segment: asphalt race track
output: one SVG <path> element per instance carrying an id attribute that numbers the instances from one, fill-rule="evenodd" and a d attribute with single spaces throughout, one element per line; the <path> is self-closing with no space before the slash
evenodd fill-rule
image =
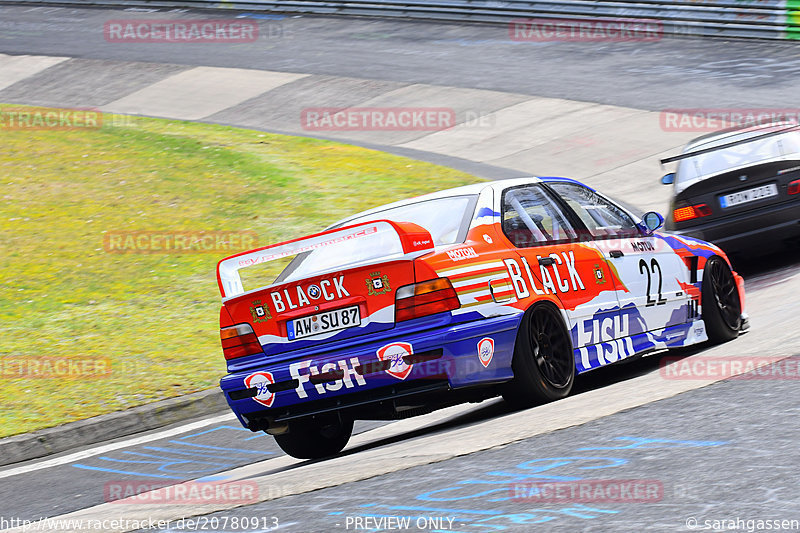
<path id="1" fill-rule="evenodd" d="M 511 412 L 500 399 L 457 407 L 394 423 L 361 422 L 351 443 L 340 456 L 324 461 L 300 461 L 284 456 L 269 436 L 244 431 L 227 411 L 199 420 L 0 469 L 0 530 L 45 517 L 162 519 L 170 523 L 143 531 L 461 531 L 725 531 L 800 530 L 798 416 L 800 408 L 797 329 L 800 254 L 790 250 L 736 264 L 747 280 L 751 331 L 727 344 L 647 357 L 581 377 L 571 398 L 525 411 Z M 376 80 L 374 84 L 423 84 L 554 98 L 650 111 L 672 108 L 734 107 L 790 109 L 797 106 L 800 47 L 788 44 L 678 39 L 647 43 L 513 43 L 503 27 L 304 17 L 260 20 L 263 37 L 258 42 L 216 47 L 108 44 L 95 31 L 105 20 L 139 16 L 182 17 L 182 13 L 129 13 L 87 9 L 0 6 L 0 53 L 82 58 L 103 64 L 146 63 L 148 71 L 179 70 L 186 65 L 250 69 Z M 194 480 L 240 482 L 258 495 L 247 502 L 183 503 L 107 503 L 110 491 L 122 482 L 173 483 Z M 635 482 L 645 487 L 644 497 L 635 502 L 596 495 L 541 501 L 528 492 L 532 483 L 616 485 Z M 676 355 L 693 362 L 723 357 L 758 362 L 766 366 L 739 377 L 681 378 L 663 365 Z M 0 101 L 58 105 L 57 94 L 26 92 L 11 86 L 0 90 Z M 255 127 L 246 106 L 230 107 L 218 121 Z M 62 105 L 79 105 L 65 87 Z M 654 184 L 660 175 L 657 166 L 643 179 Z M 484 165 L 485 176 L 497 177 L 504 171 Z M 108 531 L 137 530 L 129 526 L 107 526 Z M 178 520 L 200 515 L 193 524 Z M 39 80 L 46 87 L 48 69 Z M 353 142 L 381 145 L 361 138 Z M 624 185 L 616 193 L 626 199 Z M 81 530 L 72 524 L 60 530 Z"/>
<path id="2" fill-rule="evenodd" d="M 377 523 L 373 517 L 399 517 L 410 519 L 411 529 L 438 531 L 611 531 L 679 531 L 694 518 L 703 526 L 705 520 L 742 519 L 778 519 L 797 515 L 798 487 L 784 487 L 781 480 L 793 476 L 800 454 L 787 428 L 797 413 L 795 383 L 783 381 L 766 395 L 766 400 L 753 406 L 748 399 L 751 395 L 764 395 L 763 383 L 745 381 L 724 383 L 574 427 L 440 463 L 421 466 L 342 486 L 214 514 L 208 518 L 274 516 L 290 530 L 325 531 L 354 528 L 359 518 Z M 527 483 L 569 481 L 582 479 L 638 479 L 654 488 L 651 502 L 621 503 L 610 501 L 573 502 L 566 505 L 540 501 L 524 492 Z M 708 426 L 718 426 L 718 430 L 709 433 Z"/>
<path id="3" fill-rule="evenodd" d="M 657 110 L 666 107 L 791 107 L 796 101 L 796 79 L 800 69 L 800 50 L 794 44 L 666 39 L 657 42 L 579 43 L 556 42 L 540 43 L 510 41 L 507 26 L 463 25 L 357 19 L 352 20 L 306 17 L 262 21 L 259 39 L 253 43 L 238 43 L 234 46 L 207 45 L 183 46 L 156 43 L 145 46 L 105 42 L 95 29 L 111 18 L 173 18 L 181 15 L 162 10 L 158 15 L 145 10 L 108 12 L 101 10 L 0 6 L 0 52 L 8 54 L 38 54 L 86 58 L 287 71 L 496 90 Z"/>

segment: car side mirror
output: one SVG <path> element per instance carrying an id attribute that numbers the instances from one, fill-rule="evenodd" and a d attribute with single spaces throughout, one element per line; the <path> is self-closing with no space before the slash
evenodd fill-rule
<path id="1" fill-rule="evenodd" d="M 670 185 L 674 183 L 676 174 L 674 173 L 668 173 L 661 178 L 661 183 L 666 185 Z"/>
<path id="2" fill-rule="evenodd" d="M 651 234 L 658 229 L 663 226 L 664 222 L 664 217 L 660 214 L 654 211 L 650 211 L 645 214 L 642 219 L 642 223 L 643 227 L 647 234 Z"/>

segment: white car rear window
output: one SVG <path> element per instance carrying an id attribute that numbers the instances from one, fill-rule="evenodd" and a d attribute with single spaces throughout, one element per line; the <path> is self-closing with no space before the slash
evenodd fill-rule
<path id="1" fill-rule="evenodd" d="M 431 235 L 435 245 L 446 245 L 461 242 L 466 238 L 466 230 L 472 213 L 466 212 L 475 203 L 476 195 L 449 197 L 429 200 L 376 212 L 360 217 L 347 220 L 343 225 L 350 225 L 365 222 L 384 219 L 396 222 L 409 222 L 414 223 L 426 229 Z"/>
<path id="2" fill-rule="evenodd" d="M 800 132 L 788 132 L 787 133 L 726 148 L 682 160 L 679 165 L 675 184 L 679 185 L 737 168 L 745 167 L 765 161 L 783 158 L 800 158 Z M 746 135 L 725 138 L 724 143 L 733 142 L 746 138 Z M 704 149 L 704 145 L 695 148 Z M 751 137 L 754 133 L 748 133 Z"/>
<path id="3" fill-rule="evenodd" d="M 389 220 L 395 222 L 411 222 L 423 227 L 431 234 L 435 246 L 464 242 L 477 198 L 477 194 L 428 200 L 370 213 L 366 215 L 350 219 L 334 227 L 341 227 L 379 220 Z M 316 250 L 298 255 L 276 279 L 281 282 L 306 277 L 339 266 L 358 263 L 397 254 L 397 235 L 377 234 L 365 239 L 359 239 Z"/>

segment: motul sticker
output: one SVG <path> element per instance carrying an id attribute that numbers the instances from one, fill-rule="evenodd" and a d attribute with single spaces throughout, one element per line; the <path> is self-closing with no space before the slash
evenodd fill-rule
<path id="1" fill-rule="evenodd" d="M 494 351 L 494 339 L 486 337 L 480 340 L 477 345 L 478 355 L 479 359 L 481 363 L 484 367 L 488 367 L 493 357 Z"/>
<path id="2" fill-rule="evenodd" d="M 391 363 L 389 369 L 385 370 L 388 374 L 398 379 L 403 380 L 409 375 L 414 365 L 410 365 L 404 361 L 403 357 L 413 354 L 413 348 L 410 343 L 400 342 L 395 342 L 387 345 L 379 349 L 376 353 L 379 359 L 383 361 L 389 360 Z"/>
<path id="3" fill-rule="evenodd" d="M 257 372 L 247 376 L 244 380 L 244 384 L 246 388 L 257 387 L 258 392 L 253 399 L 257 402 L 268 407 L 272 406 L 274 399 L 274 394 L 267 389 L 268 385 L 275 382 L 272 374 L 268 372 Z"/>
<path id="4" fill-rule="evenodd" d="M 460 261 L 466 259 L 474 258 L 478 258 L 479 256 L 472 246 L 449 251 L 446 252 L 450 259 L 455 262 Z"/>

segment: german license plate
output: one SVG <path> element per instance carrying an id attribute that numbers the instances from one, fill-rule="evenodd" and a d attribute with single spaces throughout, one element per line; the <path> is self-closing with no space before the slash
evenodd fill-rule
<path id="1" fill-rule="evenodd" d="M 720 202 L 722 207 L 725 208 L 731 207 L 778 195 L 778 190 L 776 184 L 770 184 L 726 195 L 720 197 Z"/>
<path id="2" fill-rule="evenodd" d="M 360 324 L 360 314 L 358 305 L 349 307 L 320 313 L 288 321 L 287 322 L 287 334 L 288 340 L 295 340 L 323 333 L 359 326 Z"/>

